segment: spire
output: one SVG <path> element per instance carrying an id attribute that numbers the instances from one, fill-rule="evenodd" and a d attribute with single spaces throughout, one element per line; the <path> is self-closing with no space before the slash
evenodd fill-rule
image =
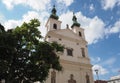
<path id="1" fill-rule="evenodd" d="M 75 26 L 80 27 L 80 23 L 77 22 L 77 18 L 73 12 L 73 18 L 72 19 L 73 23 L 71 27 L 73 28 Z"/>
<path id="2" fill-rule="evenodd" d="M 56 12 L 55 5 L 53 5 L 53 8 L 51 12 L 52 14 L 56 15 Z"/>
<path id="3" fill-rule="evenodd" d="M 53 7 L 53 8 L 51 12 L 50 18 L 52 18 L 58 20 L 59 17 L 56 15 L 57 10 L 56 9 L 54 4 Z"/>

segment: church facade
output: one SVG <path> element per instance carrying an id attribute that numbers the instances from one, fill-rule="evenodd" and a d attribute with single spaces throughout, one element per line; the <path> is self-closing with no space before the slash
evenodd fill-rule
<path id="1" fill-rule="evenodd" d="M 77 21 L 77 19 L 75 15 L 73 13 L 73 19 L 70 19 L 74 21 L 73 22 L 72 26 L 70 27 L 67 25 L 65 29 L 61 29 L 61 24 L 62 22 L 57 19 L 59 18 L 56 14 L 57 10 L 56 12 L 55 6 L 54 6 L 51 12 L 52 12 L 46 24 L 47 32 L 46 36 L 45 37 L 45 41 L 52 42 L 56 42 L 62 45 L 64 45 L 64 52 L 58 52 L 57 54 L 60 58 L 60 62 L 63 68 L 64 69 L 60 72 L 56 71 L 51 69 L 49 75 L 49 76 L 45 83 L 94 83 L 93 78 L 92 69 L 92 65 L 90 63 L 90 59 L 88 55 L 87 42 L 85 39 L 84 30 L 84 29 L 80 27 L 80 25 Z"/>

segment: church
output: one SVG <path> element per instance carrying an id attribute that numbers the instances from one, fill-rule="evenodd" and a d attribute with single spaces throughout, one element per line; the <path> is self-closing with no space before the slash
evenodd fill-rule
<path id="1" fill-rule="evenodd" d="M 94 83 L 93 78 L 92 70 L 92 66 L 90 62 L 90 59 L 88 55 L 87 41 L 85 39 L 84 30 L 85 29 L 81 28 L 80 23 L 77 22 L 77 18 L 74 13 L 73 16 L 73 18 L 71 19 L 73 22 L 72 26 L 70 28 L 69 25 L 68 26 L 67 24 L 65 29 L 61 29 L 61 23 L 63 23 L 59 20 L 58 20 L 59 18 L 56 13 L 57 11 L 55 7 L 54 5 L 49 18 L 46 24 L 47 32 L 45 37 L 45 41 L 52 42 L 56 42 L 62 45 L 64 45 L 64 52 L 58 52 L 57 54 L 60 58 L 60 62 L 63 68 L 64 69 L 60 72 L 59 72 L 55 70 L 51 69 L 48 77 L 45 83 Z"/>

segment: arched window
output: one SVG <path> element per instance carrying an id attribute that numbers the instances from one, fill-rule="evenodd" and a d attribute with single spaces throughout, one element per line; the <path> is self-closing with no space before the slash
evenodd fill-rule
<path id="1" fill-rule="evenodd" d="M 51 73 L 51 83 L 56 83 L 56 73 L 54 69 Z"/>
<path id="2" fill-rule="evenodd" d="M 57 29 L 57 24 L 53 24 L 53 29 Z"/>
<path id="3" fill-rule="evenodd" d="M 79 36 L 82 37 L 82 35 L 80 31 L 79 32 Z"/>

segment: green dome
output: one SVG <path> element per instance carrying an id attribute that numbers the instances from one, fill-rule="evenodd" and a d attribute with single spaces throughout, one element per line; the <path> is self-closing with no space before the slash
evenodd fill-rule
<path id="1" fill-rule="evenodd" d="M 80 27 L 80 23 L 77 22 L 77 18 L 73 12 L 73 18 L 72 19 L 73 23 L 71 27 L 73 28 L 75 26 Z"/>
<path id="2" fill-rule="evenodd" d="M 59 18 L 56 14 L 57 11 L 54 4 L 52 11 L 51 12 L 50 18 L 52 18 L 58 20 Z"/>

